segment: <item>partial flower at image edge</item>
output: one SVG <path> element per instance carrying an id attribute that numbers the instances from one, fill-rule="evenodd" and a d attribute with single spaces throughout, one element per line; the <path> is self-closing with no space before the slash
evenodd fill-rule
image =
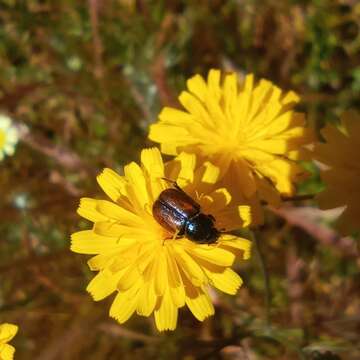
<path id="1" fill-rule="evenodd" d="M 4 159 L 5 156 L 11 156 L 14 154 L 16 146 L 17 145 L 19 136 L 17 128 L 13 124 L 11 118 L 5 115 L 0 114 L 0 161 Z"/>
<path id="2" fill-rule="evenodd" d="M 15 336 L 18 331 L 18 326 L 13 324 L 7 323 L 2 323 L 4 324 L 0 324 L 0 359 L 3 360 L 11 360 L 14 358 L 15 348 L 11 345 L 7 343 L 12 340 Z"/>
<path id="3" fill-rule="evenodd" d="M 325 185 L 325 189 L 316 196 L 316 198 L 322 210 L 344 207 L 344 210 L 336 221 L 335 225 L 342 235 L 349 235 L 360 230 L 359 222 L 360 212 L 360 163 L 358 154 L 360 153 L 360 113 L 353 111 L 348 111 L 342 114 L 339 127 L 329 124 L 322 129 L 321 133 L 326 142 L 315 144 L 312 157 L 321 163 L 320 176 Z"/>

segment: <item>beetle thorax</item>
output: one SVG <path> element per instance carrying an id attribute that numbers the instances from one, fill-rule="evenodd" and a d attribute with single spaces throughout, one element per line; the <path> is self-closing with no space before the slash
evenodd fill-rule
<path id="1" fill-rule="evenodd" d="M 187 221 L 185 227 L 185 236 L 191 240 L 200 243 L 212 243 L 216 242 L 219 236 L 219 232 L 214 226 L 214 221 L 212 217 L 208 215 L 202 214 L 204 213 L 200 213 L 195 216 Z"/>

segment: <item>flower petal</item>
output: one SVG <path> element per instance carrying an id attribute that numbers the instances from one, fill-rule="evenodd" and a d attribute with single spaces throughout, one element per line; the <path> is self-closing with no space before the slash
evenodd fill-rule
<path id="1" fill-rule="evenodd" d="M 6 343 L 10 341 L 16 334 L 18 330 L 18 326 L 13 324 L 8 323 L 4 323 L 0 325 L 0 343 Z"/>
<path id="2" fill-rule="evenodd" d="M 156 178 L 160 178 L 164 176 L 164 166 L 160 152 L 157 148 L 152 148 L 148 149 L 143 149 L 141 153 L 141 163 L 144 169 L 150 175 Z"/>
<path id="3" fill-rule="evenodd" d="M 150 180 L 149 183 L 149 189 L 148 189 L 152 199 L 152 201 L 156 200 L 159 195 L 164 189 L 163 183 L 158 180 L 164 178 L 164 165 L 161 156 L 160 151 L 156 148 L 149 149 L 144 149 L 141 154 L 141 161 L 143 168 L 147 175 Z"/>
<path id="4" fill-rule="evenodd" d="M 95 301 L 99 301 L 105 298 L 114 292 L 117 288 L 117 284 L 120 276 L 121 276 L 121 272 L 113 274 L 108 271 L 100 271 L 89 283 L 86 290 L 90 293 Z"/>
<path id="5" fill-rule="evenodd" d="M 237 250 L 241 251 L 240 256 L 242 253 L 242 258 L 245 260 L 250 258 L 251 248 L 251 241 L 248 240 L 243 238 L 238 237 L 231 235 L 222 235 L 220 238 L 220 244 L 219 246 L 227 250 L 231 251 L 235 251 L 235 255 L 239 255 Z"/>
<path id="6" fill-rule="evenodd" d="M 91 271 L 98 271 L 102 270 L 108 266 L 113 262 L 113 258 L 116 256 L 116 252 L 113 253 L 99 254 L 95 256 L 88 260 L 88 265 Z"/>
<path id="7" fill-rule="evenodd" d="M 15 351 L 15 349 L 12 345 L 6 344 L 2 344 L 4 345 L 0 345 L 0 359 L 3 360 L 13 360 Z"/>
<path id="8" fill-rule="evenodd" d="M 116 222 L 108 221 L 103 221 L 99 222 L 96 222 L 93 227 L 93 232 L 98 235 L 105 237 L 112 237 L 118 239 L 126 235 L 130 235 L 134 232 L 134 228 L 130 226 L 118 224 Z M 138 230 L 136 233 L 138 234 Z"/>
<path id="9" fill-rule="evenodd" d="M 166 246 L 167 256 L 166 255 L 167 262 L 167 266 L 169 270 L 169 275 L 168 273 L 169 279 L 169 283 L 170 287 L 175 288 L 183 286 L 181 275 L 176 261 L 173 255 L 173 250 L 171 246 L 167 247 Z"/>
<path id="10" fill-rule="evenodd" d="M 168 286 L 168 271 L 166 255 L 164 250 L 162 250 L 157 252 L 158 256 L 156 263 L 156 270 L 154 282 L 154 286 L 156 295 L 161 296 L 164 294 Z"/>
<path id="11" fill-rule="evenodd" d="M 71 251 L 78 253 L 89 254 L 107 253 L 116 250 L 118 247 L 118 238 L 114 237 L 102 236 L 97 234 L 92 230 L 85 230 L 71 234 Z"/>
<path id="12" fill-rule="evenodd" d="M 198 75 L 195 75 L 187 81 L 187 86 L 190 91 L 191 92 L 195 95 L 196 95 L 199 100 L 203 102 L 205 101 L 207 92 L 207 85 L 202 76 Z"/>
<path id="13" fill-rule="evenodd" d="M 231 266 L 235 259 L 235 255 L 232 253 L 224 249 L 219 247 L 206 245 L 200 246 L 195 246 L 191 248 L 190 247 L 186 249 L 189 254 L 193 257 L 199 258 L 208 262 L 221 266 Z"/>
<path id="14" fill-rule="evenodd" d="M 127 190 L 130 202 L 132 200 L 133 205 L 137 211 L 141 213 L 142 211 L 146 209 L 146 204 L 149 204 L 149 197 L 147 189 L 146 182 L 143 172 L 139 166 L 134 161 L 124 167 L 125 176 L 128 180 L 130 185 Z"/>
<path id="15" fill-rule="evenodd" d="M 135 284 L 139 282 L 142 278 L 141 274 L 136 264 L 133 264 L 130 266 L 122 273 L 117 285 L 118 290 L 123 291 L 125 291 L 135 286 Z"/>
<path id="16" fill-rule="evenodd" d="M 144 316 L 150 316 L 152 312 L 153 312 L 157 301 L 157 297 L 154 291 L 154 287 L 153 287 L 151 282 L 147 282 L 141 287 L 139 291 L 137 309 L 136 307 L 137 314 Z"/>
<path id="17" fill-rule="evenodd" d="M 237 291 L 243 282 L 240 276 L 232 270 L 230 268 L 226 268 L 222 273 L 213 272 L 206 269 L 204 271 L 211 281 L 211 285 L 217 288 L 223 292 L 233 295 L 235 295 Z"/>
<path id="18" fill-rule="evenodd" d="M 198 286 L 207 282 L 207 279 L 202 269 L 192 257 L 185 251 L 181 245 L 177 245 L 179 246 L 174 246 L 174 250 L 175 257 L 179 267 L 182 269 L 190 281 L 196 286 Z"/>
<path id="19" fill-rule="evenodd" d="M 177 324 L 178 310 L 173 302 L 168 289 L 164 294 L 160 301 L 160 304 L 157 310 L 156 308 L 154 312 L 155 319 L 155 323 L 159 331 L 171 330 L 175 329 Z"/>
<path id="20" fill-rule="evenodd" d="M 175 288 L 171 287 L 169 289 L 174 305 L 178 308 L 183 307 L 185 304 L 185 289 L 183 285 L 176 287 Z"/>
<path id="21" fill-rule="evenodd" d="M 106 221 L 107 217 L 100 213 L 96 208 L 98 200 L 89 198 L 81 198 L 79 207 L 77 211 L 78 214 L 86 219 L 91 221 L 93 222 L 102 221 Z"/>
<path id="22" fill-rule="evenodd" d="M 97 200 L 96 205 L 96 209 L 100 214 L 104 215 L 107 219 L 111 219 L 116 220 L 122 224 L 134 226 L 134 227 L 144 224 L 138 216 L 133 213 L 114 203 L 106 200 Z"/>
<path id="23" fill-rule="evenodd" d="M 114 171 L 108 168 L 105 168 L 100 175 L 97 176 L 97 180 L 100 186 L 103 190 L 109 197 L 109 198 L 115 202 L 121 197 L 126 195 L 126 181 L 124 177 L 119 175 Z"/>
<path id="24" fill-rule="evenodd" d="M 240 159 L 232 163 L 233 172 L 230 172 L 229 175 L 236 179 L 238 185 L 238 189 L 243 193 L 246 198 L 250 198 L 256 191 L 256 186 L 253 174 L 250 167 L 246 163 L 244 160 Z"/>
<path id="25" fill-rule="evenodd" d="M 187 185 L 188 182 L 193 182 L 194 178 L 194 171 L 196 164 L 196 158 L 194 154 L 182 153 L 177 157 L 177 161 L 180 161 L 181 164 L 180 171 L 178 174 L 177 181 L 179 185 L 179 186 L 184 187 L 183 186 Z"/>
<path id="26" fill-rule="evenodd" d="M 176 155 L 175 149 L 180 146 L 189 144 L 196 139 L 191 135 L 187 129 L 172 125 L 159 123 L 160 124 L 154 124 L 150 126 L 149 138 L 154 141 L 161 141 L 168 144 L 165 149 L 163 146 L 161 151 L 170 155 Z M 166 148 L 170 149 L 168 151 L 164 151 Z M 169 147 L 169 144 L 173 144 L 173 145 Z M 172 152 L 169 151 L 173 147 Z M 179 139 L 184 139 L 180 141 Z"/>
<path id="27" fill-rule="evenodd" d="M 131 288 L 126 291 L 120 292 L 116 295 L 115 299 L 111 306 L 109 313 L 110 317 L 114 318 L 121 324 L 127 321 L 132 315 L 135 311 L 137 306 L 139 290 L 141 288 L 140 284 L 136 284 Z"/>
<path id="28" fill-rule="evenodd" d="M 212 162 L 207 161 L 203 163 L 204 169 L 204 171 L 202 175 L 201 181 L 206 183 L 213 184 L 215 184 L 217 180 L 218 181 L 220 173 L 220 169 L 216 166 L 211 163 Z"/>
<path id="29" fill-rule="evenodd" d="M 206 318 L 213 315 L 215 311 L 212 303 L 207 291 L 203 290 L 202 288 L 196 287 L 190 284 L 185 287 L 186 293 L 186 304 L 195 317 L 200 321 L 202 321 Z"/>

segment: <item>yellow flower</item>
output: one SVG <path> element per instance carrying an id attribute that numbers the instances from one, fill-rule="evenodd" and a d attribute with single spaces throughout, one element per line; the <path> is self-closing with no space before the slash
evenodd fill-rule
<path id="1" fill-rule="evenodd" d="M 88 261 L 90 269 L 99 272 L 86 288 L 97 302 L 116 291 L 116 296 L 110 310 L 110 315 L 122 324 L 129 319 L 134 312 L 143 316 L 149 316 L 154 313 L 156 326 L 160 331 L 176 329 L 178 309 L 186 305 L 198 320 L 203 320 L 215 312 L 208 291 L 208 286 L 211 285 L 228 294 L 235 294 L 242 283 L 241 277 L 230 268 L 236 257 L 247 259 L 250 254 L 250 241 L 231 235 L 221 235 L 217 243 L 211 245 L 194 243 L 185 238 L 176 238 L 159 224 L 152 215 L 152 205 L 162 191 L 171 186 L 163 177 L 175 180 L 192 197 L 198 201 L 205 213 L 214 215 L 218 229 L 232 229 L 249 223 L 249 208 L 242 206 L 231 206 L 231 199 L 226 189 L 214 189 L 213 185 L 219 173 L 218 169 L 208 162 L 197 168 L 195 155 L 181 154 L 176 160 L 164 165 L 159 150 L 154 148 L 142 150 L 140 166 L 133 162 L 124 167 L 124 177 L 106 168 L 98 177 L 98 183 L 111 200 L 81 199 L 78 214 L 94 223 L 93 229 L 77 232 L 72 235 L 72 251 L 80 253 L 97 255 Z"/>
<path id="2" fill-rule="evenodd" d="M 15 351 L 15 348 L 7 343 L 15 336 L 18 330 L 18 326 L 12 324 L 6 323 L 0 325 L 0 360 L 9 360 L 13 359 Z"/>
<path id="3" fill-rule="evenodd" d="M 315 145 L 314 150 L 314 158 L 327 166 L 320 171 L 321 177 L 326 186 L 325 190 L 316 196 L 321 208 L 326 209 L 334 208 L 342 206 L 347 206 L 341 215 L 337 224 L 339 231 L 344 234 L 360 229 L 359 221 L 360 215 L 360 161 L 359 157 L 360 149 L 360 114 L 350 111 L 343 114 L 341 118 L 342 131 L 333 126 L 328 124 L 321 132 L 327 143 L 320 143 Z"/>
<path id="4" fill-rule="evenodd" d="M 11 119 L 8 117 L 0 114 L 0 160 L 2 160 L 3 159 L 5 155 L 13 155 L 14 151 L 15 151 L 15 147 L 18 141 L 18 133 L 17 129 L 13 126 L 11 124 Z"/>
<path id="5" fill-rule="evenodd" d="M 187 81 L 188 90 L 181 93 L 178 99 L 186 111 L 165 107 L 160 114 L 158 123 L 151 126 L 149 138 L 161 144 L 162 153 L 174 155 L 182 151 L 198 154 L 221 169 L 222 184 L 230 191 L 232 196 L 239 194 L 243 200 L 250 200 L 256 197 L 279 206 L 280 194 L 291 195 L 294 191 L 293 183 L 302 178 L 304 171 L 294 160 L 299 159 L 302 146 L 312 141 L 311 132 L 304 127 L 305 121 L 304 114 L 293 111 L 294 106 L 300 99 L 292 90 L 285 94 L 269 81 L 262 79 L 256 85 L 253 75 L 249 75 L 239 84 L 235 73 L 225 74 L 222 82 L 220 70 L 210 70 L 207 82 L 198 74 Z"/>

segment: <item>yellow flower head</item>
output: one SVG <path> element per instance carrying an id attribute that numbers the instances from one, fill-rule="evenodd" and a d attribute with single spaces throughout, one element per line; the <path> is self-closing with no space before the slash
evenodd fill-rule
<path id="1" fill-rule="evenodd" d="M 206 158 L 220 169 L 224 186 L 230 190 L 232 195 L 239 193 L 244 199 L 250 199 L 255 195 L 275 205 L 280 201 L 279 193 L 290 195 L 294 190 L 293 184 L 303 175 L 303 170 L 294 160 L 299 158 L 301 146 L 310 142 L 312 137 L 308 129 L 304 128 L 305 121 L 303 113 L 294 112 L 293 107 L 300 100 L 294 92 L 283 94 L 281 90 L 270 82 L 263 79 L 255 84 L 253 75 L 247 75 L 239 85 L 236 73 L 225 74 L 222 82 L 220 70 L 210 70 L 207 82 L 198 74 L 187 81 L 188 90 L 181 93 L 179 100 L 186 111 L 165 107 L 159 116 L 159 122 L 151 126 L 149 138 L 161 144 L 161 150 L 166 154 L 174 155 L 182 151 L 193 152 Z"/>
<path id="2" fill-rule="evenodd" d="M 360 149 L 360 114 L 355 112 L 345 112 L 341 118 L 342 132 L 334 126 L 328 124 L 321 132 L 327 143 L 320 143 L 315 145 L 314 150 L 314 158 L 326 165 L 325 169 L 321 170 L 321 177 L 327 188 L 317 196 L 321 209 L 328 209 L 347 205 L 338 222 L 338 228 L 343 234 L 360 229 L 359 221 L 360 217 L 360 161 L 359 157 Z"/>
<path id="3" fill-rule="evenodd" d="M 14 151 L 15 151 L 15 147 L 18 141 L 18 133 L 17 129 L 13 126 L 11 124 L 11 120 L 8 116 L 0 115 L 0 160 L 2 160 L 3 159 L 5 155 L 13 155 Z"/>
<path id="4" fill-rule="evenodd" d="M 250 241 L 235 236 L 222 234 L 215 244 L 197 244 L 183 237 L 177 238 L 162 227 L 152 216 L 152 205 L 162 191 L 171 186 L 163 177 L 176 180 L 183 190 L 200 204 L 203 212 L 215 216 L 217 229 L 231 229 L 249 222 L 249 208 L 242 206 L 231 206 L 231 199 L 226 189 L 214 189 L 213 185 L 219 173 L 218 169 L 208 163 L 196 168 L 196 159 L 194 155 L 182 154 L 176 160 L 164 165 L 159 150 L 154 148 L 143 150 L 141 154 L 141 166 L 131 163 L 124 167 L 124 177 L 106 168 L 98 177 L 98 183 L 111 200 L 81 199 L 78 214 L 94 223 L 93 229 L 77 232 L 72 235 L 72 251 L 80 253 L 97 255 L 88 261 L 91 270 L 99 272 L 89 284 L 87 289 L 96 301 L 104 298 L 116 291 L 116 296 L 110 310 L 110 315 L 122 323 L 129 319 L 134 312 L 143 316 L 149 316 L 154 313 L 156 326 L 160 331 L 176 329 L 178 309 L 186 305 L 200 322 L 215 312 L 208 293 L 209 284 L 228 294 L 235 294 L 242 283 L 241 278 L 230 268 L 237 256 L 247 259 L 250 254 Z"/>
<path id="5" fill-rule="evenodd" d="M 8 343 L 16 334 L 18 330 L 18 326 L 12 324 L 6 323 L 0 325 L 0 360 L 12 360 L 14 356 L 15 351 L 14 347 L 8 344 Z"/>

